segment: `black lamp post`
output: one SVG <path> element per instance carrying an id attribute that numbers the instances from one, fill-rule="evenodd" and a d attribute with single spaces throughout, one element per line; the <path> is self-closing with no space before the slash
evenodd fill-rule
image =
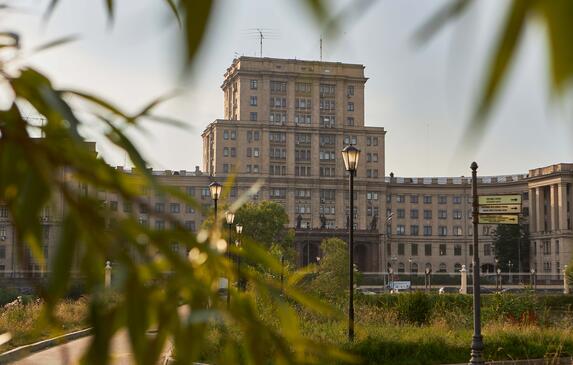
<path id="1" fill-rule="evenodd" d="M 497 277 L 496 286 L 496 290 L 501 290 L 503 289 L 502 285 L 502 281 L 501 270 L 499 267 L 497 270 Z"/>
<path id="2" fill-rule="evenodd" d="M 228 245 L 230 245 L 232 241 L 232 227 L 235 215 L 233 212 L 227 210 L 226 215 L 226 220 L 229 230 Z M 227 293 L 227 306 L 230 307 L 230 297 L 231 281 L 231 277 L 229 274 L 227 284 L 228 288 Z M 230 261 L 230 247 L 228 247 L 227 252 L 227 256 Z"/>
<path id="3" fill-rule="evenodd" d="M 495 259 L 495 264 L 496 282 L 496 292 L 499 288 L 499 281 L 500 269 L 498 267 L 498 261 L 499 263 L 497 256 Z"/>
<path id="4" fill-rule="evenodd" d="M 237 281 L 238 285 L 237 286 L 239 291 L 243 289 L 242 286 L 240 271 L 241 260 L 241 256 L 237 254 Z M 240 224 L 236 224 L 236 229 L 237 237 L 236 244 L 239 249 L 241 245 L 240 236 L 242 234 L 243 226 Z"/>
<path id="5" fill-rule="evenodd" d="M 220 196 L 222 188 L 221 184 L 217 182 L 212 182 L 209 186 L 210 193 L 214 203 L 214 224 L 216 227 L 217 223 L 217 202 Z"/>
<path id="6" fill-rule="evenodd" d="M 354 341 L 354 317 L 353 294 L 353 285 L 354 287 L 353 278 L 353 253 L 354 209 L 354 179 L 360 155 L 360 150 L 352 145 L 348 145 L 342 150 L 342 154 L 346 171 L 349 171 L 349 203 L 350 207 L 349 220 L 349 243 L 348 247 L 349 253 L 349 297 L 348 320 L 348 335 L 349 341 Z"/>
<path id="7" fill-rule="evenodd" d="M 530 282 L 531 280 L 531 285 L 534 291 L 536 290 L 536 283 L 535 270 L 533 267 L 530 271 L 531 273 L 531 277 Z"/>
<path id="8" fill-rule="evenodd" d="M 509 283 L 513 283 L 513 279 L 511 271 L 513 266 L 513 264 L 510 259 L 508 262 L 508 271 L 509 277 L 508 279 Z"/>
<path id="9" fill-rule="evenodd" d="M 413 261 L 411 257 L 410 257 L 408 261 L 409 262 L 410 278 L 410 291 L 414 290 L 413 289 L 413 278 L 412 267 L 412 263 Z"/>

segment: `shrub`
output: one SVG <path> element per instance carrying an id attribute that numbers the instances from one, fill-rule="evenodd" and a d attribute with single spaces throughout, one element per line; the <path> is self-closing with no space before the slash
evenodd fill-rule
<path id="1" fill-rule="evenodd" d="M 15 300 L 18 296 L 19 295 L 18 291 L 12 288 L 0 288 L 0 307 Z"/>
<path id="2" fill-rule="evenodd" d="M 429 296 L 423 292 L 419 292 L 407 293 L 403 293 L 398 296 L 396 307 L 398 319 L 402 322 L 418 325 L 423 325 L 429 323 L 432 311 L 432 302 Z"/>

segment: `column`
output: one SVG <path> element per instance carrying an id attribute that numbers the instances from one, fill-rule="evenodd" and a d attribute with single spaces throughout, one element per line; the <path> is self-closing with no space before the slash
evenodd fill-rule
<path id="1" fill-rule="evenodd" d="M 567 225 L 567 198 L 566 183 L 558 183 L 558 202 L 559 230 L 564 231 L 562 230 L 567 230 L 568 226 Z"/>
<path id="2" fill-rule="evenodd" d="M 530 232 L 532 233 L 537 231 L 537 225 L 536 223 L 537 215 L 536 206 L 537 208 L 536 201 L 536 189 L 534 188 L 530 188 L 529 191 L 529 218 Z"/>
<path id="3" fill-rule="evenodd" d="M 558 218 L 559 208 L 558 203 L 557 184 L 551 184 L 550 187 L 550 198 L 549 202 L 550 214 L 550 227 L 551 231 L 556 231 L 558 228 Z"/>
<path id="4" fill-rule="evenodd" d="M 539 187 L 535 188 L 535 195 L 536 217 L 536 232 L 540 232 L 544 230 L 544 202 L 543 191 L 542 187 Z"/>

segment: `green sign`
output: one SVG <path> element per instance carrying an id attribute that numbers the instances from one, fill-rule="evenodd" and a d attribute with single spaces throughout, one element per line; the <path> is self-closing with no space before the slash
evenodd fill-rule
<path id="1" fill-rule="evenodd" d="M 489 195 L 485 196 L 479 196 L 479 205 L 489 205 L 510 204 L 521 204 L 522 202 L 521 195 Z"/>
<path id="2" fill-rule="evenodd" d="M 512 214 L 514 215 L 501 215 L 490 214 L 486 215 L 479 215 L 479 223 L 482 224 L 517 224 L 519 223 L 518 218 L 519 220 L 518 215 Z"/>

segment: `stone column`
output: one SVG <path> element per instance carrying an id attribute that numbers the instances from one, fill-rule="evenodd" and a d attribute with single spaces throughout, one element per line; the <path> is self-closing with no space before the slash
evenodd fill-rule
<path id="1" fill-rule="evenodd" d="M 464 265 L 462 265 L 462 267 L 460 271 L 461 275 L 461 286 L 459 292 L 461 294 L 467 294 L 467 273 L 466 266 Z"/>
<path id="2" fill-rule="evenodd" d="M 551 231 L 556 231 L 559 227 L 558 225 L 559 207 L 558 203 L 557 184 L 550 184 L 550 198 L 549 202 L 550 214 L 550 227 Z"/>
<path id="3" fill-rule="evenodd" d="M 537 214 L 536 207 L 537 209 L 536 200 L 536 188 L 530 188 L 529 191 L 529 216 L 530 232 L 532 233 L 537 231 L 537 223 L 536 225 Z"/>
<path id="4" fill-rule="evenodd" d="M 108 261 L 106 262 L 105 271 L 105 277 L 104 284 L 106 289 L 109 289 L 111 286 L 111 270 L 112 270 L 110 261 Z"/>
<path id="5" fill-rule="evenodd" d="M 536 232 L 540 232 L 544 231 L 544 204 L 543 189 L 542 187 L 539 187 L 535 188 L 536 193 L 535 195 L 536 217 Z"/>
<path id="6" fill-rule="evenodd" d="M 567 225 L 567 198 L 566 183 L 558 183 L 558 198 L 559 220 L 559 230 L 564 231 L 562 230 L 567 230 L 568 226 Z"/>

